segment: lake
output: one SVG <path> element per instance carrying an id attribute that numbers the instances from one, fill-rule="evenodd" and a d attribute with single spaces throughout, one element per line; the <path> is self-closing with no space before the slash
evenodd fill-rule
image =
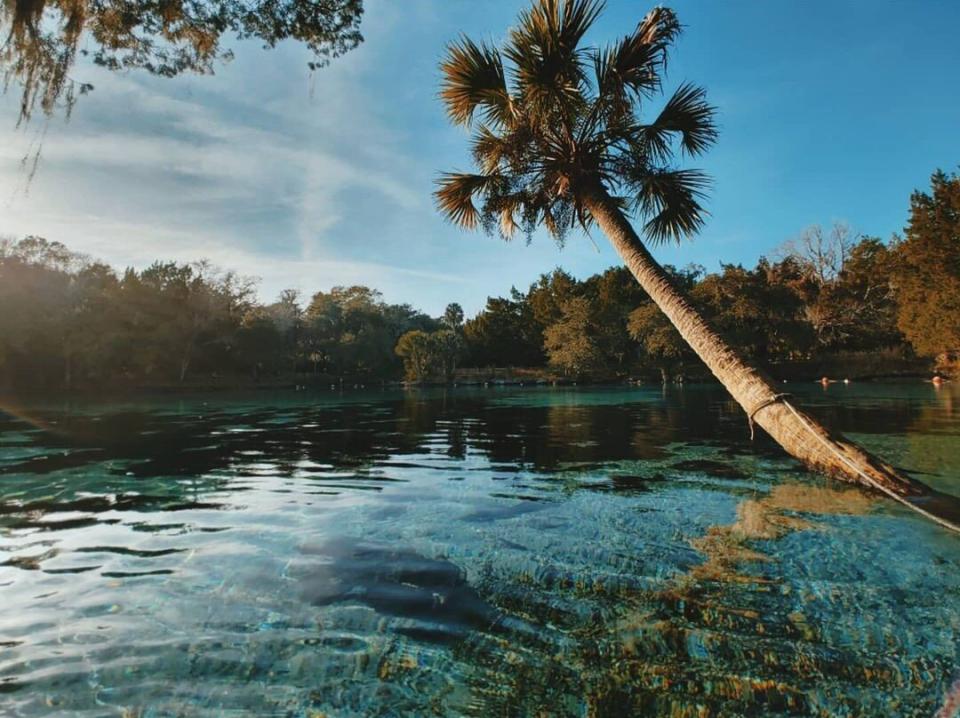
<path id="1" fill-rule="evenodd" d="M 960 538 L 891 502 L 806 472 L 763 436 L 751 442 L 745 416 L 717 387 L 494 388 L 227 395 L 111 402 L 6 402 L 0 414 L 0 714 L 18 716 L 521 716 L 722 715 L 933 716 L 960 672 Z M 851 437 L 944 492 L 960 495 L 960 387 L 913 383 L 791 387 L 799 402 Z"/>

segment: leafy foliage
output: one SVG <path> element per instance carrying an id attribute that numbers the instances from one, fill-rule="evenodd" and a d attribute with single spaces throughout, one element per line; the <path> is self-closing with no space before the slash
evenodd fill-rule
<path id="1" fill-rule="evenodd" d="M 489 297 L 483 311 L 465 323 L 464 334 L 468 349 L 469 362 L 474 366 L 540 366 L 544 361 L 542 327 L 534 318 L 532 308 L 521 293 L 515 292 L 510 298 Z"/>
<path id="2" fill-rule="evenodd" d="M 0 34 L 7 36 L 0 48 L 0 66 L 7 88 L 13 83 L 22 86 L 20 118 L 27 121 L 37 106 L 50 115 L 62 100 L 69 110 L 77 96 L 93 89 L 92 84 L 74 81 L 69 74 L 78 54 L 89 55 L 94 63 L 112 70 L 141 69 L 159 76 L 171 77 L 187 72 L 212 74 L 216 62 L 230 59 L 232 53 L 222 45 L 224 35 L 261 40 L 267 48 L 289 38 L 304 43 L 312 51 L 311 70 L 356 47 L 362 41 L 359 26 L 363 10 L 362 0 L 280 0 L 272 3 L 249 0 L 165 0 L 156 3 L 143 0 L 4 0 L 0 5 Z"/>
<path id="3" fill-rule="evenodd" d="M 319 292 L 314 295 L 304 314 L 305 330 L 304 344 L 315 371 L 337 376 L 347 375 L 370 378 L 388 376 L 396 369 L 394 348 L 400 336 L 414 328 L 430 332 L 437 326 L 436 321 L 406 305 L 388 305 L 383 302 L 379 292 L 364 286 L 333 287 L 329 292 Z"/>
<path id="4" fill-rule="evenodd" d="M 449 303 L 446 308 L 442 320 L 444 325 L 453 330 L 461 330 L 464 320 L 464 312 L 462 306 L 457 303 Z"/>
<path id="5" fill-rule="evenodd" d="M 201 353 L 210 362 L 226 362 L 242 329 L 242 320 L 251 308 L 252 283 L 232 273 L 220 272 L 205 264 L 182 265 L 158 262 L 142 272 L 128 271 L 120 278 L 110 268 L 68 251 L 64 246 L 33 237 L 17 242 L 0 244 L 0 299 L 6 310 L 0 324 L 0 374 L 20 385 L 96 383 L 132 375 L 182 380 Z"/>
<path id="6" fill-rule="evenodd" d="M 937 171 L 932 176 L 930 193 L 917 191 L 911 196 L 909 221 L 904 240 L 897 245 L 898 270 L 896 274 L 896 285 L 899 307 L 897 321 L 900 328 L 919 353 L 932 356 L 960 350 L 960 176 Z"/>
<path id="7" fill-rule="evenodd" d="M 659 308 L 648 298 L 628 315 L 627 330 L 631 338 L 639 344 L 640 350 L 660 371 L 662 379 L 666 380 L 686 361 L 692 360 L 694 356 L 687 344 Z M 671 277 L 675 285 L 689 294 L 696 285 L 698 279 L 703 273 L 703 268 L 694 266 L 682 271 L 668 265 L 663 267 Z"/>
<path id="8" fill-rule="evenodd" d="M 773 281 L 776 271 L 766 260 L 762 260 L 754 270 L 747 270 L 741 266 L 723 265 L 721 273 L 706 275 L 691 292 L 693 300 L 700 307 L 726 339 L 747 355 L 763 360 L 774 358 L 794 358 L 805 354 L 813 347 L 809 327 L 803 319 L 804 307 L 802 301 L 788 286 Z"/>
<path id="9" fill-rule="evenodd" d="M 402 335 L 396 345 L 396 354 L 404 359 L 405 377 L 411 381 L 421 381 L 436 377 L 449 381 L 453 379 L 457 364 L 463 353 L 464 343 L 462 336 L 456 331 L 451 329 L 442 329 L 431 333 L 420 330 L 412 330 Z"/>
<path id="10" fill-rule="evenodd" d="M 562 307 L 562 315 L 558 321 L 548 327 L 544 333 L 544 345 L 550 364 L 561 369 L 566 374 L 581 376 L 597 373 L 598 369 L 602 367 L 604 358 L 601 352 L 597 338 L 597 325 L 589 300 L 582 296 L 569 299 Z"/>
<path id="11" fill-rule="evenodd" d="M 18 242 L 0 242 L 0 378 L 0 388 L 122 386 L 162 385 L 190 380 L 209 381 L 229 374 L 258 380 L 307 372 L 357 380 L 395 377 L 400 367 L 393 350 L 399 336 L 416 327 L 435 332 L 440 322 L 408 306 L 383 303 L 378 292 L 365 287 L 338 287 L 316 294 L 304 310 L 297 293 L 288 289 L 274 303 L 262 305 L 253 300 L 253 281 L 201 264 L 156 263 L 141 271 L 129 269 L 120 274 L 56 243 L 31 236 Z"/>
<path id="12" fill-rule="evenodd" d="M 419 381 L 429 377 L 434 363 L 432 342 L 430 334 L 421 330 L 411 330 L 400 337 L 395 350 L 398 356 L 404 358 L 405 372 L 406 378 L 412 381 Z"/>

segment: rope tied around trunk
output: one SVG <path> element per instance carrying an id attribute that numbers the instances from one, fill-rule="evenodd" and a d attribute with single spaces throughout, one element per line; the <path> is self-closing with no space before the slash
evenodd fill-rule
<path id="1" fill-rule="evenodd" d="M 788 393 L 778 393 L 758 404 L 748 415 L 748 419 L 752 441 L 754 437 L 754 415 L 765 407 L 780 402 L 799 420 L 801 424 L 823 444 L 826 448 L 864 480 L 871 487 L 883 493 L 895 501 L 925 517 L 937 524 L 952 531 L 960 533 L 960 526 L 944 518 L 938 516 L 909 501 L 905 498 L 872 477 L 850 458 L 839 451 L 833 443 L 817 432 L 797 409 L 785 399 L 793 396 Z"/>
<path id="2" fill-rule="evenodd" d="M 836 449 L 834 445 L 814 430 L 798 410 L 788 402 L 784 401 L 785 407 L 794 414 L 797 419 L 822 443 L 835 455 L 874 488 L 880 491 L 897 502 L 907 507 L 947 529 L 960 533 L 960 526 L 948 520 L 938 516 L 909 501 L 904 497 L 874 479 L 852 460 Z"/>
<path id="3" fill-rule="evenodd" d="M 778 393 L 761 402 L 748 413 L 748 423 L 750 431 L 750 438 L 753 442 L 755 435 L 755 427 L 754 418 L 757 413 L 761 410 L 788 397 L 792 397 L 792 394 L 788 393 Z"/>

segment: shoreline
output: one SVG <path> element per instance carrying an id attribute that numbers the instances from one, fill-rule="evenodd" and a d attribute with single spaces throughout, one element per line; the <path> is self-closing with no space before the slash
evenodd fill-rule
<path id="1" fill-rule="evenodd" d="M 703 372 L 691 372 L 665 382 L 651 375 L 643 377 L 585 378 L 538 376 L 529 370 L 518 376 L 496 376 L 459 378 L 449 381 L 436 380 L 418 381 L 393 380 L 365 381 L 317 381 L 313 377 L 269 382 L 240 381 L 224 378 L 220 381 L 177 384 L 110 386 L 101 385 L 82 388 L 27 388 L 20 390 L 0 389 L 0 410 L 4 401 L 58 398 L 120 398 L 242 393 L 281 392 L 347 393 L 375 390 L 405 390 L 447 388 L 477 388 L 532 387 L 541 388 L 564 387 L 587 388 L 685 386 L 720 384 L 715 378 Z M 819 384 L 822 376 L 828 376 L 830 384 L 863 383 L 876 384 L 891 383 L 929 383 L 934 371 L 892 372 L 853 376 L 832 375 L 809 371 L 802 376 L 781 374 L 774 369 L 770 373 L 775 382 L 787 384 Z"/>

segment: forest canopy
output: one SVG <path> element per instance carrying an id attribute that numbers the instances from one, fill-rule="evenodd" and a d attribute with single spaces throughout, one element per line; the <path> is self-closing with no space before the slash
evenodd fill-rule
<path id="1" fill-rule="evenodd" d="M 257 301 L 255 281 L 200 263 L 157 262 L 145 269 L 120 272 L 43 238 L 29 237 L 0 243 L 0 389 L 117 386 L 154 386 L 235 376 L 255 381 L 374 382 L 404 378 L 414 381 L 454 379 L 461 368 L 524 367 L 567 378 L 610 379 L 705 376 L 698 359 L 624 267 L 611 268 L 581 281 L 559 268 L 540 277 L 526 289 L 488 299 L 482 311 L 466 319 L 461 305 L 451 303 L 435 318 L 407 304 L 388 304 L 377 290 L 363 286 L 340 286 L 305 297 L 290 289 L 268 304 Z M 775 261 L 763 258 L 753 267 L 729 264 L 710 274 L 697 265 L 668 269 L 673 281 L 724 336 L 748 356 L 769 367 L 856 352 L 870 356 L 951 356 L 960 349 L 960 177 L 934 173 L 930 191 L 913 194 L 905 236 L 888 242 L 856 235 L 843 223 L 827 229 L 812 226 L 782 247 Z"/>

